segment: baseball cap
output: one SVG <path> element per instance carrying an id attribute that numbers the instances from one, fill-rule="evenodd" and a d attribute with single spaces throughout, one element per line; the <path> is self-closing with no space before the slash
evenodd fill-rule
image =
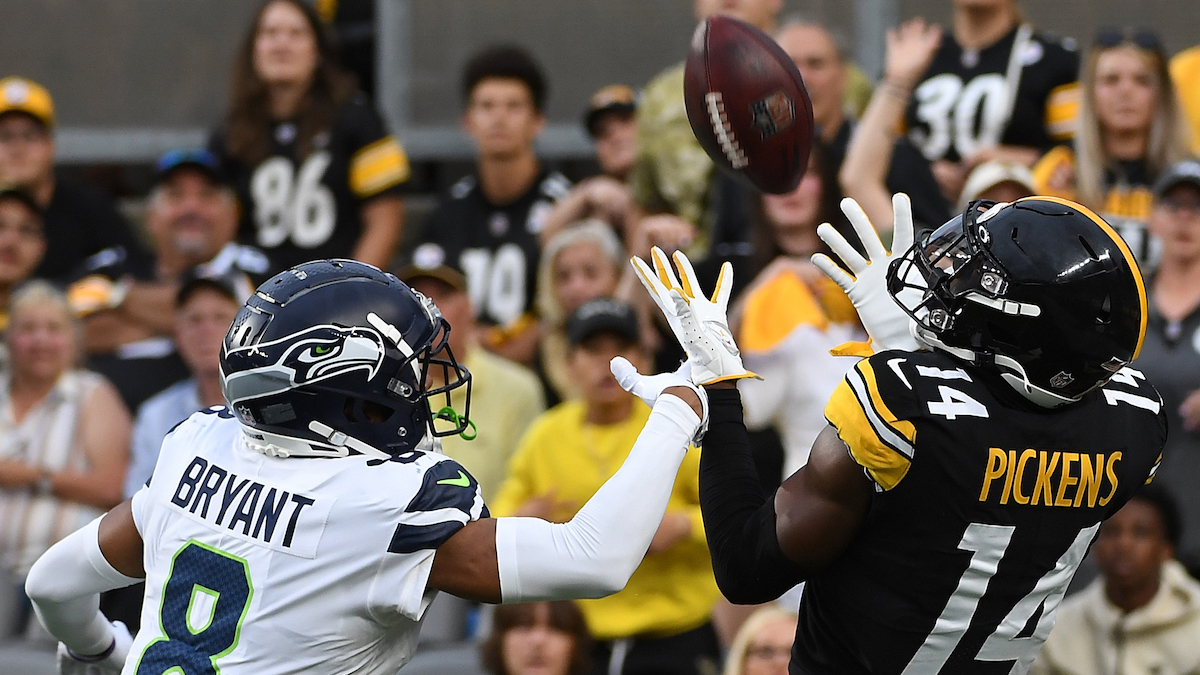
<path id="1" fill-rule="evenodd" d="M 467 281 L 463 273 L 445 263 L 446 257 L 444 249 L 435 243 L 428 242 L 419 246 L 414 250 L 410 262 L 402 267 L 396 275 L 401 281 L 407 284 L 419 278 L 432 278 L 440 281 L 450 286 L 457 291 L 467 291 Z"/>
<path id="2" fill-rule="evenodd" d="M 990 189 L 1003 183 L 1015 183 L 1026 189 L 1031 194 L 1036 194 L 1033 176 L 1029 168 L 1017 163 L 994 160 L 979 164 L 969 175 L 961 192 L 959 209 L 965 209 L 968 204 Z"/>
<path id="3" fill-rule="evenodd" d="M 156 184 L 165 180 L 177 170 L 185 167 L 199 170 L 216 183 L 227 183 L 220 169 L 220 162 L 213 153 L 205 149 L 196 149 L 178 149 L 169 151 L 161 156 L 155 166 L 155 176 L 154 180 Z"/>
<path id="4" fill-rule="evenodd" d="M 14 199 L 20 202 L 31 211 L 41 217 L 43 214 L 43 210 L 30 193 L 17 187 L 0 185 L 0 200 L 7 199 Z"/>
<path id="5" fill-rule="evenodd" d="M 176 308 L 182 307 L 199 289 L 212 289 L 223 295 L 240 306 L 252 292 L 249 279 L 242 273 L 234 269 L 227 270 L 223 273 L 211 273 L 204 264 L 187 269 L 180 277 L 180 286 L 175 299 Z"/>
<path id="6" fill-rule="evenodd" d="M 613 333 L 635 343 L 639 340 L 639 328 L 636 314 L 631 306 L 626 303 L 610 298 L 600 298 L 587 303 L 574 312 L 567 321 L 567 335 L 569 343 L 574 346 L 601 332 Z"/>
<path id="7" fill-rule="evenodd" d="M 1160 199 L 1168 191 L 1177 185 L 1186 183 L 1200 187 L 1200 161 L 1190 158 L 1176 163 L 1168 168 L 1160 177 L 1153 187 L 1153 194 L 1156 199 Z"/>
<path id="8" fill-rule="evenodd" d="M 21 112 L 29 115 L 40 121 L 48 129 L 52 129 L 55 125 L 55 118 L 53 102 L 47 89 L 33 81 L 18 77 L 8 77 L 0 80 L 0 115 L 10 112 Z"/>
<path id="9" fill-rule="evenodd" d="M 619 112 L 630 114 L 636 111 L 636 96 L 634 90 L 626 84 L 614 84 L 603 87 L 593 94 L 585 111 L 583 121 L 589 135 L 594 138 L 596 134 L 595 125 L 600 116 L 609 112 Z"/>

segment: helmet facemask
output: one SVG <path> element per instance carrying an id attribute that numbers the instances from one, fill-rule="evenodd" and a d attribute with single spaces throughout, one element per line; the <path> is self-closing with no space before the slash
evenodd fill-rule
<path id="1" fill-rule="evenodd" d="M 1009 294 L 1012 276 L 990 249 L 992 235 L 985 223 L 1010 204 L 978 200 L 968 205 L 963 214 L 921 238 L 914 247 L 891 263 L 888 276 L 889 291 L 901 306 L 916 322 L 915 332 L 921 341 L 975 364 L 994 367 L 1011 386 L 1028 399 L 1044 407 L 1054 407 L 1075 401 L 1085 393 L 1067 395 L 1033 384 L 1020 357 L 1029 347 L 1016 335 L 1034 328 L 1029 323 L 1042 315 L 1043 307 L 1037 303 L 1013 299 Z M 1086 391 L 1103 385 L 1102 380 Z"/>

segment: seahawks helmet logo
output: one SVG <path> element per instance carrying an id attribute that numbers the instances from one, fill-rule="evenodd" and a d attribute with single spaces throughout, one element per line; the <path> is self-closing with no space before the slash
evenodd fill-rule
<path id="1" fill-rule="evenodd" d="M 227 375 L 222 374 L 222 388 L 230 403 L 281 393 L 297 387 L 357 371 L 363 371 L 364 381 L 371 381 L 379 371 L 385 355 L 384 340 L 376 330 L 362 326 L 347 328 L 331 325 L 319 325 L 264 344 L 246 346 L 231 351 L 225 356 L 228 362 L 245 361 L 247 366 Z"/>

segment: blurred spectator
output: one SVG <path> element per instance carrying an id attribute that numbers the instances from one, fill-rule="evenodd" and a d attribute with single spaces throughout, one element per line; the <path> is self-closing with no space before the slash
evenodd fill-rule
<path id="1" fill-rule="evenodd" d="M 171 430 L 198 410 L 225 404 L 220 385 L 219 359 L 222 341 L 246 296 L 227 278 L 195 275 L 183 283 L 178 292 L 175 303 L 175 344 L 191 375 L 188 379 L 178 382 L 145 401 L 137 411 L 133 432 L 130 465 L 124 480 L 124 495 L 128 499 L 149 480 L 157 462 L 162 441 Z"/>
<path id="2" fill-rule="evenodd" d="M 1123 675 L 1181 675 L 1200 672 L 1200 585 L 1172 556 L 1180 532 L 1179 513 L 1169 495 L 1152 484 L 1140 489 L 1122 508 L 1102 524 L 1092 550 L 1103 575 L 1081 592 L 1063 601 L 1052 630 L 1030 672 L 1039 675 L 1089 675 L 1099 673 L 1119 673 Z M 1053 609 L 1047 606 L 1046 613 L 1052 616 Z"/>
<path id="3" fill-rule="evenodd" d="M 485 500 L 495 497 L 506 474 L 508 463 L 526 429 L 545 408 L 541 384 L 533 373 L 526 368 L 485 350 L 479 345 L 479 330 L 472 313 L 465 278 L 460 272 L 444 265 L 422 267 L 418 262 L 404 267 L 397 276 L 415 290 L 432 299 L 450 325 L 449 344 L 454 355 L 471 373 L 471 406 L 469 416 L 478 434 L 472 441 L 457 435 L 440 438 L 445 454 L 459 462 L 478 480 Z M 466 387 L 452 391 L 451 403 L 458 413 L 465 413 Z M 431 368 L 431 377 L 438 378 L 442 375 Z"/>
<path id="4" fill-rule="evenodd" d="M 576 223 L 550 240 L 543 253 L 539 271 L 537 307 L 541 320 L 540 362 L 541 372 L 551 389 L 547 398 L 559 401 L 576 399 L 579 395 L 578 383 L 572 377 L 568 363 L 569 348 L 566 328 L 567 318 L 582 306 L 595 299 L 615 296 L 620 277 L 626 268 L 625 253 L 612 229 L 605 222 L 592 219 Z"/>
<path id="5" fill-rule="evenodd" d="M 356 75 L 358 86 L 371 99 L 375 98 L 377 52 L 376 47 L 376 0 L 315 0 L 314 6 L 323 22 L 331 26 L 336 36 L 336 42 L 341 61 L 345 67 Z"/>
<path id="6" fill-rule="evenodd" d="M 26 191 L 41 209 L 47 249 L 33 276 L 64 282 L 87 257 L 105 248 L 122 246 L 132 258 L 143 255 L 139 242 L 128 225 L 115 209 L 109 199 L 97 189 L 77 183 L 57 174 L 54 169 L 55 142 L 52 134 L 55 124 L 54 108 L 49 92 L 37 83 L 17 77 L 0 79 L 0 183 Z"/>
<path id="7" fill-rule="evenodd" d="M 457 182 L 430 217 L 414 257 L 460 269 L 466 276 L 472 307 L 480 323 L 487 327 L 480 342 L 486 347 L 518 363 L 533 365 L 537 344 L 537 322 L 532 312 L 540 250 L 538 239 L 552 205 L 567 194 L 572 184 L 563 176 L 542 166 L 534 153 L 534 142 L 543 127 L 547 86 L 541 67 L 527 51 L 515 46 L 493 46 L 473 55 L 464 68 L 462 86 L 465 108 L 462 124 L 477 146 L 476 172 Z"/>
<path id="8" fill-rule="evenodd" d="M 47 246 L 43 228 L 42 213 L 33 198 L 23 190 L 8 188 L 0 188 L 0 335 L 6 330 L 9 320 L 7 309 L 10 297 L 19 284 L 29 278 L 41 260 Z"/>
<path id="9" fill-rule="evenodd" d="M 485 670 L 493 675 L 587 675 L 591 667 L 589 656 L 591 640 L 584 618 L 578 607 L 571 600 L 510 605 L 499 605 L 494 610 L 492 632 L 481 645 L 481 658 Z"/>
<path id="10" fill-rule="evenodd" d="M 1169 69 L 1179 101 L 1190 128 L 1193 153 L 1200 153 L 1200 46 L 1196 46 L 1178 53 L 1170 60 Z"/>
<path id="11" fill-rule="evenodd" d="M 560 231 L 572 223 L 589 218 L 601 219 L 627 238 L 629 229 L 634 226 L 639 215 L 634 208 L 630 191 L 625 182 L 633 166 L 637 150 L 636 100 L 633 90 L 625 85 L 609 85 L 594 93 L 584 114 L 584 125 L 591 139 L 602 174 L 582 181 L 554 205 L 547 215 L 540 240 L 544 246 Z"/>
<path id="12" fill-rule="evenodd" d="M 1161 394 L 1168 421 L 1169 433 L 1156 483 L 1171 491 L 1182 507 L 1185 518 L 1185 528 L 1177 550 L 1179 558 L 1191 567 L 1200 563 L 1200 492 L 1195 488 L 1200 476 L 1200 161 L 1189 159 L 1173 166 L 1161 176 L 1154 190 L 1155 201 L 1148 220 L 1149 231 L 1163 243 L 1161 259 L 1152 276 L 1148 274 L 1149 318 L 1143 346 L 1134 366 L 1147 377 Z"/>
<path id="13" fill-rule="evenodd" d="M 1166 57 L 1158 37 L 1149 31 L 1130 34 L 1110 29 L 1100 31 L 1084 66 L 1079 114 L 1073 149 L 1063 145 L 1046 154 L 1033 169 L 1039 193 L 1076 200 L 1104 216 L 1118 229 L 1141 264 L 1152 267 L 1157 254 L 1143 228 L 1152 204 L 1151 185 L 1164 170 L 1187 155 L 1189 147 L 1188 131 L 1169 79 Z"/>
<path id="14" fill-rule="evenodd" d="M 660 73 L 645 86 L 637 115 L 637 158 L 629 179 L 634 201 L 641 210 L 650 214 L 673 214 L 691 223 L 699 233 L 688 243 L 687 254 L 698 261 L 708 252 L 714 232 L 711 188 L 715 174 L 714 165 L 693 135 L 684 106 L 683 85 L 684 63 L 680 62 Z M 770 33 L 774 28 L 784 0 L 694 0 L 694 12 L 699 21 L 716 14 L 730 15 Z"/>
<path id="15" fill-rule="evenodd" d="M 824 415 L 825 403 L 854 361 L 830 355 L 830 349 L 849 341 L 863 339 L 855 311 L 843 292 L 808 261 L 813 253 L 829 251 L 816 234 L 818 224 L 829 222 L 837 211 L 836 190 L 821 146 L 816 146 L 810 156 L 809 167 L 797 188 L 787 195 L 762 195 L 755 237 L 754 276 L 731 311 L 731 329 L 735 332 L 747 368 L 763 376 L 763 380 L 747 380 L 738 385 L 742 393 L 746 425 L 751 431 L 774 427 L 779 433 L 785 450 L 781 474 L 771 477 L 772 485 L 804 466 L 817 435 L 827 426 Z"/>
<path id="16" fill-rule="evenodd" d="M 909 139 L 898 136 L 905 110 L 917 81 L 929 68 L 943 40 L 940 28 L 916 18 L 888 31 L 884 78 L 873 94 L 867 109 L 850 137 L 837 177 L 845 194 L 857 201 L 876 228 L 883 232 L 890 232 L 893 222 L 891 199 L 894 192 L 912 192 L 914 221 L 929 226 L 939 226 L 949 217 L 949 206 L 931 173 L 928 161 L 915 151 Z"/>
<path id="17" fill-rule="evenodd" d="M 586 304 L 572 315 L 568 323 L 571 373 L 580 384 L 582 399 L 559 404 L 535 421 L 512 460 L 509 475 L 492 505 L 492 514 L 539 517 L 556 522 L 566 522 L 622 464 L 651 412 L 640 400 L 622 390 L 609 370 L 610 360 L 622 355 L 646 373 L 649 359 L 639 346 L 637 320 L 632 308 L 615 300 L 601 299 Z M 593 674 L 702 673 L 715 666 L 720 653 L 717 638 L 709 618 L 718 596 L 699 510 L 698 491 L 699 450 L 692 448 L 684 459 L 664 517 L 645 558 L 622 591 L 606 598 L 579 602 L 598 645 L 593 653 Z"/>
<path id="18" fill-rule="evenodd" d="M 787 675 L 789 662 L 798 620 L 795 613 L 773 605 L 767 605 L 751 614 L 739 629 L 727 656 L 723 675 Z"/>
<path id="19" fill-rule="evenodd" d="M 365 94 L 356 90 L 354 78 L 340 68 L 331 36 L 311 6 L 301 0 L 269 0 L 262 5 L 237 55 L 230 93 L 230 106 L 224 125 L 210 140 L 210 149 L 221 157 L 224 169 L 234 181 L 243 207 L 239 238 L 267 250 L 275 272 L 314 258 L 353 258 L 387 269 L 402 229 L 403 207 L 400 185 L 410 178 L 409 160 Z"/>
<path id="20" fill-rule="evenodd" d="M 181 274 L 196 266 L 209 276 L 230 275 L 239 278 L 241 298 L 248 297 L 256 286 L 252 277 L 261 277 L 269 268 L 265 257 L 259 250 L 233 243 L 237 225 L 238 204 L 232 188 L 224 182 L 214 155 L 204 150 L 180 150 L 167 153 L 158 161 L 155 183 L 148 200 L 145 224 L 155 252 L 152 259 L 129 258 L 122 248 L 106 249 L 85 262 L 81 278 L 70 286 L 67 294 L 76 313 L 84 318 L 84 339 L 89 367 L 112 381 L 130 409 L 135 410 L 150 396 L 189 376 L 188 368 L 176 352 L 170 337 L 175 333 L 175 304 Z"/>
<path id="21" fill-rule="evenodd" d="M 1022 16 L 1016 0 L 953 0 L 952 32 L 944 37 L 930 65 L 913 89 L 898 88 L 895 93 L 913 94 L 905 115 L 909 137 L 933 165 L 933 171 L 949 204 L 956 203 L 966 176 L 973 167 L 988 160 L 1002 159 L 1030 166 L 1054 143 L 1070 139 L 1076 104 L 1079 61 L 1073 41 L 1054 38 L 1036 31 Z"/>
<path id="22" fill-rule="evenodd" d="M 76 326 L 64 295 L 44 281 L 33 281 L 16 291 L 9 304 L 10 325 L 5 338 L 12 359 L 2 374 L 0 390 L 0 557 L 10 582 L 20 586 L 31 565 L 48 547 L 121 501 L 121 486 L 128 458 L 131 420 L 117 393 L 101 376 L 75 367 L 79 351 Z M 19 631 L 29 616 L 27 603 L 16 626 Z"/>
<path id="23" fill-rule="evenodd" d="M 993 160 L 979 165 L 972 170 L 966 181 L 957 207 L 960 212 L 965 210 L 972 200 L 983 199 L 999 202 L 1012 202 L 1018 199 L 1036 194 L 1033 176 L 1029 168 L 1021 164 L 997 160 Z"/>
<path id="24" fill-rule="evenodd" d="M 781 47 L 790 56 L 802 75 L 812 100 L 819 141 L 826 147 L 832 175 L 836 176 L 841 169 L 855 125 L 846 108 L 845 99 L 852 64 L 848 63 L 843 46 L 829 29 L 818 23 L 798 19 L 786 22 L 775 36 Z M 945 203 L 927 162 L 906 139 L 896 139 L 890 162 L 880 163 L 878 173 L 886 176 L 887 193 L 902 192 L 909 194 L 919 219 L 935 216 L 945 219 Z M 845 222 L 839 211 L 831 215 L 834 223 Z M 841 188 L 835 183 L 829 188 L 840 197 Z M 874 176 L 877 172 L 859 172 L 856 177 Z"/>

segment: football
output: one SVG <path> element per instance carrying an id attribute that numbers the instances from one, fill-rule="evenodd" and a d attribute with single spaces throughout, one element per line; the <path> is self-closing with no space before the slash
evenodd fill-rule
<path id="1" fill-rule="evenodd" d="M 805 172 L 813 138 L 812 104 L 801 76 L 791 59 L 769 35 L 739 19 L 717 15 L 703 21 L 694 34 L 685 66 L 684 85 L 686 111 L 694 134 L 713 161 L 766 193 L 783 194 L 795 189 Z"/>

